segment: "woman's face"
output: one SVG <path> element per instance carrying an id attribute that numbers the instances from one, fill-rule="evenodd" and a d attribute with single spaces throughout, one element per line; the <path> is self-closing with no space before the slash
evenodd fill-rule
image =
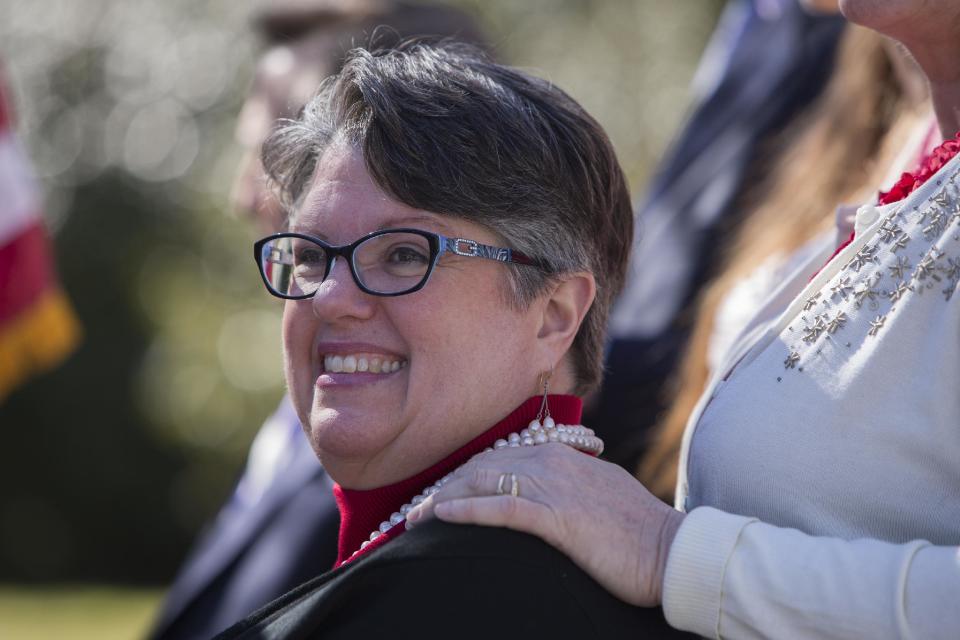
<path id="1" fill-rule="evenodd" d="M 285 372 L 291 397 L 314 447 L 332 478 L 347 488 L 369 488 L 389 484 L 420 471 L 490 427 L 535 392 L 539 373 L 551 365 L 536 343 L 543 303 L 536 301 L 522 312 L 505 305 L 506 266 L 495 261 L 444 254 L 423 290 L 399 297 L 377 297 L 363 293 L 352 279 L 347 262 L 340 258 L 312 299 L 286 302 L 283 320 Z M 505 243 L 485 228 L 469 222 L 416 209 L 390 199 L 368 176 L 361 153 L 345 146 L 334 146 L 326 152 L 300 209 L 291 222 L 291 231 L 314 235 L 335 245 L 347 244 L 372 231 L 385 228 L 410 227 L 503 247 Z M 325 357 L 366 359 L 368 372 L 327 372 Z M 369 371 L 378 360 L 381 373 Z"/>
<path id="2" fill-rule="evenodd" d="M 955 0 L 840 0 L 840 8 L 844 15 L 852 22 L 874 30 L 900 41 L 915 53 L 917 47 L 939 46 L 954 50 L 960 36 L 960 3 Z"/>

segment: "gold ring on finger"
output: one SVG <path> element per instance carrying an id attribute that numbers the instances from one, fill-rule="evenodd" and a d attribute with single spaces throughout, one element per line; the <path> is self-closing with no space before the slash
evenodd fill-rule
<path id="1" fill-rule="evenodd" d="M 504 485 L 507 478 L 514 474 L 502 473 L 499 477 L 497 486 L 496 495 L 505 495 L 505 489 Z"/>

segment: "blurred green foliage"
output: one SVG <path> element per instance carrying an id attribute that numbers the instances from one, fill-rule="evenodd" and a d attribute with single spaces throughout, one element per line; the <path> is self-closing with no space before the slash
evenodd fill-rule
<path id="1" fill-rule="evenodd" d="M 157 590 L 104 588 L 100 587 L 32 588 L 0 586 L 0 638 L 39 640 L 126 640 L 142 636 L 161 597 Z"/>
<path id="2" fill-rule="evenodd" d="M 0 54 L 18 100 L 19 132 L 33 160 L 46 196 L 48 223 L 55 233 L 60 275 L 87 332 L 80 350 L 60 369 L 27 383 L 0 406 L 0 573 L 7 582 L 93 581 L 162 584 L 171 578 L 191 539 L 228 494 L 254 433 L 282 395 L 278 305 L 262 291 L 251 257 L 252 228 L 228 216 L 228 195 L 238 157 L 231 130 L 249 79 L 257 45 L 246 27 L 252 2 L 169 0 L 0 0 Z M 581 101 L 609 131 L 635 189 L 641 188 L 651 166 L 682 119 L 693 69 L 722 4 L 719 0 L 524 0 L 459 0 L 488 30 L 500 58 L 548 77 Z"/>

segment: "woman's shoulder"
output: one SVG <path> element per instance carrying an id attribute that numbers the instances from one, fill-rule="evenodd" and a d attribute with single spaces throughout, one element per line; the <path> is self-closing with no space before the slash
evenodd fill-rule
<path id="1" fill-rule="evenodd" d="M 538 537 L 504 528 L 451 524 L 438 521 L 430 521 L 405 534 L 406 540 L 384 555 L 383 563 L 394 559 L 421 567 L 431 567 L 419 577 L 422 588 L 446 600 L 450 606 L 449 621 L 469 610 L 458 604 L 458 598 L 470 594 L 465 602 L 485 602 L 475 612 L 500 619 L 497 624 L 487 630 L 508 637 L 528 637 L 531 630 L 538 634 L 555 633 L 561 637 L 638 638 L 691 637 L 668 626 L 660 607 L 648 608 L 632 606 L 612 595 L 582 570 L 568 557 Z"/>
<path id="2" fill-rule="evenodd" d="M 653 638 L 686 637 L 668 627 L 660 609 L 634 607 L 614 598 L 566 557 L 536 537 L 505 529 L 458 525 L 432 521 L 417 527 L 380 549 L 342 569 L 328 574 L 275 611 L 263 613 L 258 623 L 243 628 L 257 637 L 365 637 L 410 626 L 426 637 L 454 635 L 459 638 L 526 637 L 560 633 L 560 637 Z"/>
<path id="3" fill-rule="evenodd" d="M 522 565 L 536 565 L 544 570 L 565 565 L 571 561 L 563 554 L 536 537 L 506 528 L 451 524 L 436 520 L 430 520 L 397 539 L 396 544 L 384 548 L 379 559 L 383 562 L 398 562 L 413 561 L 419 563 L 426 559 L 436 559 L 445 558 L 451 560 L 503 562 L 518 563 Z"/>

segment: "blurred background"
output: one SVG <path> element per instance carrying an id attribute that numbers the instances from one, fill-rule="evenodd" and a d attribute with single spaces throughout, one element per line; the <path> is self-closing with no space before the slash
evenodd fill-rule
<path id="1" fill-rule="evenodd" d="M 15 130 L 37 174 L 62 285 L 78 314 L 83 333 L 79 346 L 60 367 L 22 383 L 0 401 L 0 638 L 136 637 L 143 632 L 193 537 L 228 495 L 255 432 L 282 396 L 279 306 L 263 292 L 250 255 L 254 226 L 230 215 L 228 198 L 241 154 L 232 132 L 260 46 L 249 25 L 256 0 L 0 0 L 0 56 L 16 115 Z M 548 77 L 579 100 L 608 129 L 636 194 L 684 116 L 696 63 L 724 2 L 720 0 L 450 0 L 478 18 L 502 60 Z"/>

